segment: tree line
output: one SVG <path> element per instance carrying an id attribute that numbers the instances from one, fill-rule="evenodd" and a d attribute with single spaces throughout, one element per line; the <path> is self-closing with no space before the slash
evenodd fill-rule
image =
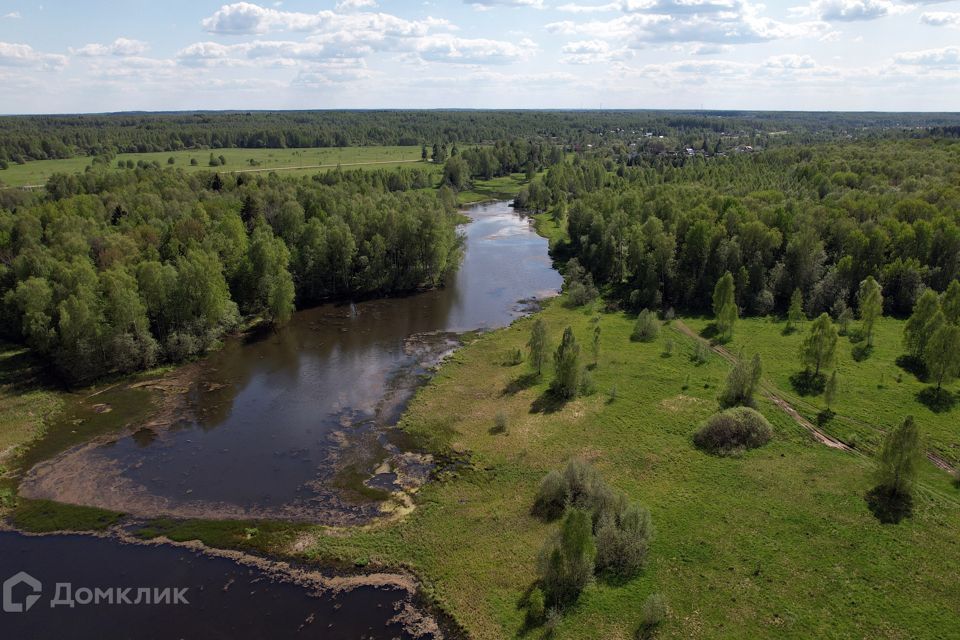
<path id="1" fill-rule="evenodd" d="M 393 172 L 333 171 L 310 178 L 232 176 L 149 167 L 128 171 L 90 171 L 75 176 L 52 176 L 46 194 L 0 212 L 0 332 L 5 338 L 25 342 L 47 359 L 64 379 L 75 384 L 110 373 L 132 371 L 165 361 L 181 361 L 211 347 L 243 317 L 259 317 L 278 324 L 287 321 L 296 306 L 312 304 L 331 298 L 386 294 L 440 285 L 458 263 L 461 250 L 455 195 L 449 188 L 393 190 L 397 179 L 418 180 L 407 168 Z"/>
<path id="2" fill-rule="evenodd" d="M 806 146 L 688 163 L 680 167 L 650 163 L 643 166 L 625 166 L 608 157 L 577 158 L 551 168 L 518 196 L 517 205 L 536 211 L 547 211 L 568 230 L 569 244 L 561 249 L 576 257 L 596 283 L 635 308 L 709 310 L 715 285 L 728 272 L 731 278 L 738 312 L 759 315 L 787 311 L 794 296 L 800 296 L 807 317 L 827 312 L 837 319 L 856 304 L 861 284 L 869 277 L 881 286 L 884 313 L 908 315 L 926 287 L 942 292 L 960 273 L 960 188 L 955 181 L 957 142 L 924 141 Z"/>
<path id="3" fill-rule="evenodd" d="M 119 113 L 111 114 L 8 116 L 0 118 L 0 164 L 36 160 L 122 153 L 231 148 L 296 148 L 395 145 L 408 146 L 438 143 L 480 143 L 516 137 L 536 138 L 578 147 L 606 145 L 613 141 L 660 140 L 662 136 L 673 139 L 675 148 L 703 147 L 703 140 L 710 140 L 710 149 L 720 137 L 765 147 L 802 140 L 827 140 L 845 136 L 870 137 L 941 135 L 958 129 L 960 118 L 955 114 L 913 114 L 785 113 L 781 112 L 590 110 L 576 111 L 399 110 L 339 111 Z"/>

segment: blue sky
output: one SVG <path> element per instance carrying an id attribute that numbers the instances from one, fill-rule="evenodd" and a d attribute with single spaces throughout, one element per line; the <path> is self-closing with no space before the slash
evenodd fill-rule
<path id="1" fill-rule="evenodd" d="M 0 113 L 47 113 L 187 109 L 390 108 L 664 108 L 960 111 L 960 0 L 784 0 L 765 4 L 738 0 L 351 0 L 232 3 L 192 1 L 28 2 L 0 0 Z"/>

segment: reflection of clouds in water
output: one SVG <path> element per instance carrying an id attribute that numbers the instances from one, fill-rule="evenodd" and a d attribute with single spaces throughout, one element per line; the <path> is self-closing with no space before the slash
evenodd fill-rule
<path id="1" fill-rule="evenodd" d="M 485 240 L 494 240 L 512 237 L 525 236 L 529 235 L 529 231 L 523 227 L 503 227 L 483 238 Z"/>

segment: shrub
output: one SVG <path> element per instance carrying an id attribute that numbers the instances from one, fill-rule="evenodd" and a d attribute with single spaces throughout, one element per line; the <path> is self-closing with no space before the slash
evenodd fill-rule
<path id="1" fill-rule="evenodd" d="M 651 594 L 646 599 L 643 605 L 641 615 L 641 627 L 638 634 L 638 638 L 646 638 L 652 635 L 653 630 L 665 621 L 668 613 L 666 601 L 664 597 L 660 594 Z"/>
<path id="2" fill-rule="evenodd" d="M 709 359 L 710 350 L 707 344 L 699 340 L 698 340 L 695 345 L 693 353 L 691 357 L 692 361 L 697 364 L 705 364 Z"/>
<path id="3" fill-rule="evenodd" d="M 648 309 L 644 309 L 638 316 L 631 335 L 631 341 L 650 342 L 656 339 L 659 334 L 659 322 L 655 314 Z"/>
<path id="4" fill-rule="evenodd" d="M 708 419 L 706 423 L 694 436 L 694 442 L 697 447 L 713 453 L 727 455 L 747 449 L 757 448 L 767 443 L 772 438 L 772 428 L 761 413 L 746 407 L 736 407 L 715 414 Z"/>
<path id="5" fill-rule="evenodd" d="M 727 408 L 739 405 L 748 406 L 754 406 L 753 396 L 762 376 L 762 366 L 759 354 L 756 354 L 750 362 L 741 358 L 737 361 L 727 378 L 726 384 L 718 399 L 721 408 Z"/>
<path id="6" fill-rule="evenodd" d="M 596 551 L 589 514 L 579 509 L 569 509 L 562 523 L 559 534 L 548 540 L 541 551 L 540 562 L 540 574 L 547 602 L 554 606 L 562 606 L 574 602 L 582 591 L 593 579 L 593 575 Z"/>
<path id="7" fill-rule="evenodd" d="M 496 414 L 494 426 L 492 430 L 493 433 L 506 433 L 508 428 L 508 420 L 506 414 L 502 411 L 500 411 Z"/>
<path id="8" fill-rule="evenodd" d="M 559 517 L 565 509 L 568 501 L 568 485 L 564 477 L 560 472 L 553 470 L 548 473 L 541 481 L 535 500 L 533 510 L 534 514 L 547 519 L 553 519 Z"/>
<path id="9" fill-rule="evenodd" d="M 646 559 L 653 530 L 649 512 L 638 505 L 631 504 L 618 514 L 607 512 L 602 515 L 596 529 L 596 539 L 597 549 L 596 566 L 599 571 L 606 571 L 621 578 L 629 578 L 641 570 Z"/>

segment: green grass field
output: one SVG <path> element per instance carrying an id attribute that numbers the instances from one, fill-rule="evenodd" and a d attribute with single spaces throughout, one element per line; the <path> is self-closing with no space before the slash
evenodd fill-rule
<path id="1" fill-rule="evenodd" d="M 223 155 L 228 162 L 215 170 L 228 171 L 281 170 L 287 175 L 304 175 L 335 166 L 388 168 L 419 163 L 421 158 L 421 147 L 406 146 L 402 147 L 364 147 L 285 149 L 224 149 L 145 153 L 120 154 L 111 162 L 110 167 L 116 167 L 119 160 L 157 162 L 164 166 L 172 166 L 189 170 L 211 170 L 209 159 L 211 151 L 215 156 Z M 84 171 L 92 162 L 92 157 L 77 157 L 67 159 L 32 161 L 21 165 L 12 164 L 5 170 L 0 170 L 0 182 L 8 186 L 42 185 L 54 173 L 72 173 Z M 173 165 L 166 164 L 171 156 L 175 161 Z M 197 165 L 191 165 L 191 159 L 197 160 Z"/>
<path id="2" fill-rule="evenodd" d="M 544 524 L 528 513 L 541 475 L 576 456 L 592 460 L 606 480 L 651 509 L 657 533 L 646 572 L 623 585 L 595 584 L 562 620 L 556 638 L 630 638 L 638 625 L 642 601 L 653 591 L 666 595 L 672 612 L 660 635 L 665 638 L 834 637 L 935 638 L 958 626 L 960 607 L 954 593 L 960 562 L 960 492 L 951 486 L 947 475 L 932 468 L 925 471 L 914 517 L 896 526 L 879 524 L 862 499 L 872 485 L 870 458 L 825 448 L 769 402 L 759 406 L 775 427 L 775 438 L 768 446 L 735 458 L 715 458 L 692 447 L 691 435 L 713 410 L 729 365 L 716 355 L 699 367 L 690 360 L 694 340 L 666 327 L 655 344 L 630 343 L 631 317 L 568 309 L 556 302 L 543 312 L 555 345 L 564 326 L 571 325 L 582 343 L 587 342 L 597 316 L 602 330 L 601 355 L 593 376 L 598 392 L 550 412 L 536 410 L 550 377 L 526 387 L 526 365 L 506 366 L 510 352 L 526 343 L 531 319 L 483 337 L 457 353 L 413 402 L 404 421 L 408 429 L 436 447 L 470 452 L 473 465 L 455 478 L 426 486 L 419 497 L 419 507 L 406 521 L 360 532 L 316 533 L 308 555 L 349 561 L 412 565 L 438 600 L 478 638 L 517 637 L 523 625 L 523 612 L 516 604 L 534 579 L 537 550 L 556 524 Z M 509 416 L 507 434 L 490 434 L 498 410 Z M 671 356 L 663 356 L 666 341 L 674 343 Z M 616 400 L 608 401 L 608 390 L 616 385 Z"/>
<path id="3" fill-rule="evenodd" d="M 840 389 L 834 410 L 839 415 L 824 425 L 824 431 L 869 453 L 877 449 L 883 433 L 910 414 L 915 416 L 926 438 L 927 446 L 958 468 L 960 461 L 960 406 L 951 411 L 937 413 L 918 400 L 918 394 L 930 385 L 897 365 L 897 359 L 905 353 L 902 343 L 903 320 L 883 318 L 877 323 L 873 352 L 864 360 L 856 361 L 853 356 L 854 343 L 841 335 L 836 352 L 836 366 Z M 760 353 L 766 377 L 809 419 L 813 420 L 825 406 L 823 395 L 802 396 L 792 386 L 790 377 L 802 369 L 798 357 L 799 346 L 809 327 L 809 322 L 804 323 L 799 330 L 789 335 L 783 335 L 785 322 L 775 318 L 746 318 L 737 322 L 733 341 L 726 346 L 730 351 L 750 357 L 756 352 Z M 701 332 L 712 321 L 705 317 L 685 321 L 692 328 Z M 948 387 L 955 391 L 957 384 Z"/>

